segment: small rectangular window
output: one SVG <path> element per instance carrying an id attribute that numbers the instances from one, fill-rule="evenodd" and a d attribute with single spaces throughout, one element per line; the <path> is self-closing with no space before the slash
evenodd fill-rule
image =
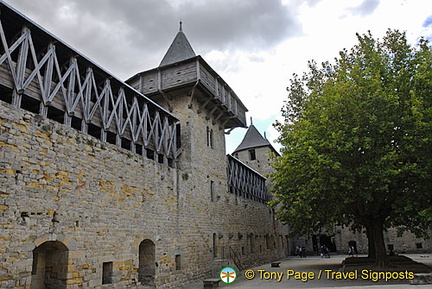
<path id="1" fill-rule="evenodd" d="M 250 159 L 251 160 L 256 160 L 256 153 L 254 149 L 250 150 L 249 149 Z"/>
<path id="2" fill-rule="evenodd" d="M 175 262 L 176 270 L 181 270 L 181 255 L 177 254 L 179 255 L 175 255 Z"/>
<path id="3" fill-rule="evenodd" d="M 416 248 L 418 249 L 422 249 L 423 248 L 422 243 L 416 243 Z"/>
<path id="4" fill-rule="evenodd" d="M 113 265 L 113 262 L 104 262 L 103 265 L 102 280 L 102 284 L 112 284 Z"/>
<path id="5" fill-rule="evenodd" d="M 216 198 L 214 188 L 214 181 L 211 180 L 210 183 L 210 191 L 211 201 L 214 202 L 216 201 Z"/>

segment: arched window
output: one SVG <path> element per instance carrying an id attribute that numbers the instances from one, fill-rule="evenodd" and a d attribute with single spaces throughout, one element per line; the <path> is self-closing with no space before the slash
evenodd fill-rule
<path id="1" fill-rule="evenodd" d="M 213 137 L 213 129 L 212 129 L 207 126 L 207 146 L 213 149 L 214 142 Z"/>

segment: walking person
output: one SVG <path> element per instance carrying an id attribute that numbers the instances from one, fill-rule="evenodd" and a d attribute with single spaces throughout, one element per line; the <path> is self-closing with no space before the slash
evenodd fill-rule
<path id="1" fill-rule="evenodd" d="M 329 249 L 325 246 L 324 245 L 324 250 L 325 258 L 330 258 L 330 253 Z"/>
<path id="2" fill-rule="evenodd" d="M 302 248 L 302 252 L 303 258 L 306 258 L 306 250 L 304 246 L 302 246 L 301 250 Z"/>
<path id="3" fill-rule="evenodd" d="M 350 257 L 354 257 L 355 251 L 354 247 L 352 246 L 350 246 L 348 250 L 348 253 Z"/>

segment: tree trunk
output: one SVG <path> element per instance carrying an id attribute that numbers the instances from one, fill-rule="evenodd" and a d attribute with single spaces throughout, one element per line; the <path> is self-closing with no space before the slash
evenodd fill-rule
<path id="1" fill-rule="evenodd" d="M 376 219 L 371 222 L 370 227 L 371 225 L 371 231 L 373 236 L 373 240 L 375 252 L 375 266 L 379 267 L 380 268 L 388 267 L 389 263 L 389 261 L 388 257 L 386 253 L 386 249 L 385 245 L 383 232 L 384 228 L 384 221 L 379 219 Z"/>
<path id="2" fill-rule="evenodd" d="M 372 229 L 373 228 L 369 225 L 370 226 L 366 226 L 366 232 L 368 240 L 368 258 L 373 259 L 375 259 L 376 252 L 375 251 L 374 237 Z"/>

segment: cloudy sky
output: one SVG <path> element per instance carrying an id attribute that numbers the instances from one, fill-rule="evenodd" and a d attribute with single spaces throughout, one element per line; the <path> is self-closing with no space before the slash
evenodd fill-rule
<path id="1" fill-rule="evenodd" d="M 287 95 L 286 88 L 293 73 L 301 74 L 306 69 L 307 61 L 313 59 L 319 62 L 335 59 L 341 49 L 352 47 L 356 41 L 356 33 L 362 34 L 370 30 L 375 37 L 382 37 L 388 28 L 406 31 L 409 41 L 415 45 L 420 36 L 432 37 L 432 1 L 426 0 L 213 0 L 5 0 L 11 5 L 121 79 L 126 79 L 138 72 L 157 67 L 179 29 L 179 21 L 183 21 L 183 29 L 195 52 L 203 57 L 235 91 L 249 110 L 247 118 L 253 117 L 253 124 L 272 141 L 278 136 L 271 124 L 280 116 L 280 110 Z M 237 127 L 227 139 L 227 152 L 232 152 L 240 142 L 246 130 Z"/>

